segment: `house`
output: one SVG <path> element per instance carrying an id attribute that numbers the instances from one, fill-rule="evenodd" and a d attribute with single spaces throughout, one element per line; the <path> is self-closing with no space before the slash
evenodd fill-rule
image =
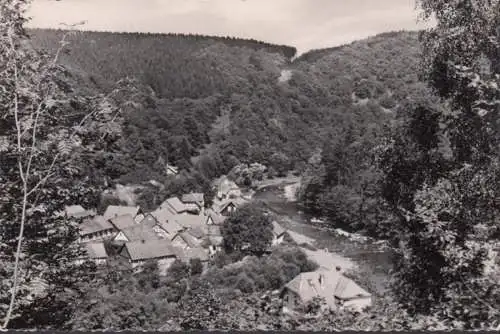
<path id="1" fill-rule="evenodd" d="M 188 194 L 184 194 L 181 199 L 188 209 L 188 211 L 198 214 L 203 211 L 205 203 L 204 200 L 204 194 L 202 193 L 190 193 Z"/>
<path id="2" fill-rule="evenodd" d="M 212 209 L 207 209 L 205 212 L 206 219 L 205 222 L 208 225 L 222 225 L 224 222 L 226 218 L 226 217 L 217 213 Z"/>
<path id="3" fill-rule="evenodd" d="M 96 217 L 86 219 L 79 225 L 80 231 L 80 241 L 83 242 L 91 241 L 102 240 L 109 238 L 113 236 L 118 232 L 111 222 L 107 220 L 102 216 L 94 216 Z"/>
<path id="4" fill-rule="evenodd" d="M 106 220 L 108 220 L 119 216 L 128 215 L 132 216 L 133 220 L 134 219 L 139 215 L 143 213 L 139 206 L 119 206 L 111 205 L 109 206 L 108 206 L 104 214 L 103 215 Z"/>
<path id="5" fill-rule="evenodd" d="M 116 244 L 121 245 L 125 243 L 130 242 L 145 240 L 159 240 L 160 238 L 153 229 L 141 224 L 136 224 L 123 229 L 113 238 L 113 242 L 116 246 Z"/>
<path id="6" fill-rule="evenodd" d="M 134 269 L 148 261 L 157 261 L 161 274 L 164 275 L 166 271 L 174 261 L 182 256 L 182 251 L 173 246 L 171 242 L 166 240 L 147 240 L 143 241 L 137 241 L 125 243 L 120 252 L 120 254 L 123 258 L 127 259 Z"/>
<path id="7" fill-rule="evenodd" d="M 172 213 L 176 214 L 180 214 L 188 212 L 188 207 L 177 197 L 171 197 L 166 200 L 160 205 L 160 209 L 169 209 Z"/>
<path id="8" fill-rule="evenodd" d="M 185 232 L 180 232 L 175 235 L 172 239 L 172 243 L 174 246 L 184 250 L 192 248 L 200 247 L 203 241 L 201 238 L 198 238 L 194 236 L 189 232 L 191 231 L 183 231 Z"/>
<path id="9" fill-rule="evenodd" d="M 90 217 L 95 215 L 95 212 L 86 210 L 82 206 L 78 205 L 73 205 L 69 206 L 65 206 L 65 216 L 68 218 L 75 218 L 77 219 Z"/>
<path id="10" fill-rule="evenodd" d="M 277 245 L 283 242 L 286 231 L 284 228 L 275 221 L 272 222 L 273 228 L 273 236 L 272 245 Z"/>
<path id="11" fill-rule="evenodd" d="M 105 248 L 104 243 L 100 242 L 96 243 L 95 242 L 91 242 L 89 243 L 85 243 L 84 246 L 85 250 L 87 254 L 87 259 L 94 262 L 98 265 L 102 265 L 107 263 L 108 255 Z"/>
<path id="12" fill-rule="evenodd" d="M 156 232 L 161 235 L 165 238 L 170 240 L 176 234 L 181 231 L 187 229 L 177 221 L 176 217 L 179 217 L 167 208 L 162 208 L 164 209 L 159 209 L 152 212 L 147 216 L 147 220 L 142 222 L 149 225 L 153 223 L 154 220 L 156 223 L 154 227 L 153 227 Z"/>
<path id="13" fill-rule="evenodd" d="M 230 199 L 213 205 L 213 209 L 216 213 L 224 216 L 228 216 L 232 214 L 237 208 L 245 204 L 247 202 L 246 201 L 240 198 L 241 199 Z"/>
<path id="14" fill-rule="evenodd" d="M 327 307 L 334 310 L 348 307 L 356 311 L 360 312 L 372 304 L 372 298 L 370 293 L 366 291 L 350 279 L 346 277 L 336 270 L 320 270 L 318 271 L 302 273 L 297 276 L 284 287 L 280 293 L 283 303 L 283 311 L 288 312 L 295 312 L 297 307 L 313 300 L 315 297 L 324 298 Z"/>
<path id="15" fill-rule="evenodd" d="M 129 228 L 129 227 L 137 225 L 135 221 L 133 216 L 129 214 L 125 214 L 125 215 L 116 216 L 110 219 L 109 220 L 117 230 L 121 231 L 121 230 Z"/>

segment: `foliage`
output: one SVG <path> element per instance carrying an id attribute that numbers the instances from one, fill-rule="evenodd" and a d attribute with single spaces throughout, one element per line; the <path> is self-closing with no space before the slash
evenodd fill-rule
<path id="1" fill-rule="evenodd" d="M 223 238 L 223 244 L 226 251 L 230 253 L 235 252 L 245 254 L 250 254 L 261 255 L 270 247 L 273 236 L 273 229 L 270 217 L 265 215 L 260 209 L 250 205 L 246 205 L 236 210 L 225 222 L 222 226 L 221 231 Z"/>

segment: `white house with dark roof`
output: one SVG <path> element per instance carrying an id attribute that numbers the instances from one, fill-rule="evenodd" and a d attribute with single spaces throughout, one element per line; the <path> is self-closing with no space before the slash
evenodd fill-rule
<path id="1" fill-rule="evenodd" d="M 173 246 L 171 242 L 167 240 L 147 240 L 145 241 L 137 241 L 125 243 L 120 252 L 120 255 L 128 260 L 132 267 L 135 268 L 143 264 L 148 261 L 157 261 L 161 274 L 164 275 L 166 271 L 172 264 L 175 260 L 183 256 L 182 251 Z"/>
<path id="2" fill-rule="evenodd" d="M 85 219 L 79 226 L 80 231 L 79 232 L 81 242 L 95 241 L 99 240 L 103 240 L 112 238 L 118 231 L 111 223 L 102 216 L 96 216 L 94 217 Z"/>
<path id="3" fill-rule="evenodd" d="M 334 270 L 318 270 L 318 271 L 302 273 L 297 276 L 284 287 L 280 293 L 283 303 L 283 312 L 295 312 L 297 307 L 311 301 L 316 297 L 323 298 L 328 308 L 335 310 L 343 308 L 350 308 L 356 311 L 361 312 L 372 304 L 372 295 L 338 271 Z"/>

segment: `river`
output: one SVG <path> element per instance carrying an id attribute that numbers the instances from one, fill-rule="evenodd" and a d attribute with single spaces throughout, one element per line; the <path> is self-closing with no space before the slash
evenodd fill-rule
<path id="1" fill-rule="evenodd" d="M 384 291 L 384 286 L 388 279 L 389 270 L 391 266 L 390 257 L 390 253 L 382 247 L 380 243 L 373 241 L 359 242 L 347 237 L 335 233 L 334 228 L 329 228 L 318 226 L 311 222 L 311 218 L 304 214 L 299 210 L 296 202 L 292 202 L 287 200 L 284 195 L 284 187 L 282 185 L 262 188 L 253 194 L 253 200 L 265 203 L 269 210 L 276 214 L 280 219 L 280 223 L 286 228 L 316 240 L 316 247 L 321 249 L 326 248 L 331 252 L 341 255 L 350 259 L 360 266 L 362 266 L 370 272 L 370 279 L 379 292 Z"/>

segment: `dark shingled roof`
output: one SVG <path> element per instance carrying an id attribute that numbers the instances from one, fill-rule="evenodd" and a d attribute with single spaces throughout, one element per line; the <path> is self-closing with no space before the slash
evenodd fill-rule
<path id="1" fill-rule="evenodd" d="M 148 240 L 143 242 L 142 241 L 138 241 L 126 243 L 124 247 L 125 247 L 128 252 L 132 261 L 155 259 L 159 258 L 170 257 L 178 257 L 182 256 L 182 252 L 171 244 L 171 242 L 167 240 Z"/>
<path id="2" fill-rule="evenodd" d="M 118 230 L 120 230 L 126 229 L 132 226 L 137 225 L 135 221 L 133 216 L 129 214 L 118 216 L 109 220 Z"/>

